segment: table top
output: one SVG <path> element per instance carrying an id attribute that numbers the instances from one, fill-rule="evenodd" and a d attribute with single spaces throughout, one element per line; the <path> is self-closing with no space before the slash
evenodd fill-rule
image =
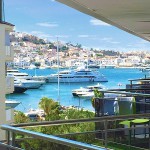
<path id="1" fill-rule="evenodd" d="M 131 123 L 136 124 L 140 124 L 144 123 L 142 124 L 147 123 L 150 121 L 149 119 L 135 119 L 133 120 L 128 120 L 122 121 L 118 124 L 127 125 L 130 127 L 130 125 Z"/>
<path id="2" fill-rule="evenodd" d="M 135 119 L 130 121 L 135 124 L 141 123 L 144 123 L 149 122 L 149 119 Z"/>

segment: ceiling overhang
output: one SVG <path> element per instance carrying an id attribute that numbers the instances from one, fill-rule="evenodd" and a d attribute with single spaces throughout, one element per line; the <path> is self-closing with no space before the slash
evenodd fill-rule
<path id="1" fill-rule="evenodd" d="M 150 41 L 150 0 L 56 0 L 58 1 L 84 13 L 94 17 L 107 23 L 117 27 L 127 32 L 142 38 L 146 40 Z"/>

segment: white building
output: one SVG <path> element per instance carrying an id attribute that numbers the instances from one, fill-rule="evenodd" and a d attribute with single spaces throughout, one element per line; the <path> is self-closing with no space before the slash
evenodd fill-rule
<path id="1" fill-rule="evenodd" d="M 13 119 L 13 110 L 9 109 L 10 110 L 6 110 L 5 101 L 6 100 L 5 95 L 6 94 L 13 92 L 14 88 L 13 78 L 11 77 L 6 77 L 5 71 L 6 73 L 5 67 L 6 69 L 5 64 L 6 62 L 13 61 L 13 50 L 10 45 L 9 34 L 13 29 L 14 25 L 11 24 L 6 22 L 3 22 L 1 18 L 0 20 L 0 54 L 0 70 L 1 68 L 0 75 L 0 124 L 4 124 L 11 123 Z M 0 130 L 0 140 L 6 139 L 5 138 L 5 131 Z"/>

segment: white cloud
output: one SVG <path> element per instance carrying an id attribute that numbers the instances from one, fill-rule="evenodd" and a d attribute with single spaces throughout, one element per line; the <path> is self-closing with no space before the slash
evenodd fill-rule
<path id="1" fill-rule="evenodd" d="M 56 23 L 42 22 L 44 23 L 37 23 L 36 25 L 44 27 L 56 27 L 60 26 Z"/>
<path id="2" fill-rule="evenodd" d="M 62 38 L 69 38 L 71 36 L 67 35 L 55 35 L 55 37 Z"/>
<path id="3" fill-rule="evenodd" d="M 112 40 L 114 39 L 110 37 L 105 37 L 99 40 L 102 41 L 113 44 L 119 44 L 120 42 Z"/>
<path id="4" fill-rule="evenodd" d="M 80 38 L 86 38 L 94 40 L 98 38 L 97 35 L 90 35 L 86 34 L 82 34 L 77 36 Z"/>
<path id="5" fill-rule="evenodd" d="M 114 41 L 110 41 L 110 43 L 115 44 L 120 44 L 120 42 Z"/>
<path id="6" fill-rule="evenodd" d="M 110 25 L 100 20 L 96 19 L 91 19 L 90 21 L 91 25 L 98 26 L 110 26 Z"/>
<path id="7" fill-rule="evenodd" d="M 43 32 L 41 31 L 31 31 L 31 34 L 38 35 L 43 34 Z"/>
<path id="8" fill-rule="evenodd" d="M 112 41 L 112 38 L 108 37 L 105 37 L 100 40 L 108 42 Z"/>
<path id="9" fill-rule="evenodd" d="M 88 35 L 78 35 L 78 37 L 82 38 L 86 38 L 90 36 Z"/>

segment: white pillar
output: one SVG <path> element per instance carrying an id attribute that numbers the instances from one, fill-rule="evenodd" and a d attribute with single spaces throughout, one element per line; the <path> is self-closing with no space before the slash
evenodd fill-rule
<path id="1" fill-rule="evenodd" d="M 5 93 L 6 85 L 5 70 L 5 28 L 4 26 L 0 24 L 0 125 L 3 124 L 7 123 L 6 122 L 6 118 L 5 105 Z M 0 130 L 0 140 L 4 140 L 5 138 L 5 131 Z"/>

